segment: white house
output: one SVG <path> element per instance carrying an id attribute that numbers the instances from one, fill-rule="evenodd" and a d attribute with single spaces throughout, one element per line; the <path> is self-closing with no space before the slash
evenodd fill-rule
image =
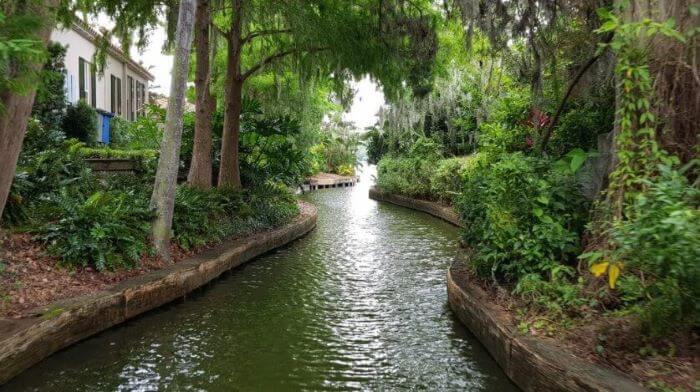
<path id="1" fill-rule="evenodd" d="M 74 104 L 82 99 L 103 114 L 101 125 L 103 129 L 98 139 L 108 144 L 109 138 L 108 121 L 104 121 L 104 116 L 119 116 L 128 120 L 133 120 L 143 113 L 144 106 L 148 101 L 148 93 L 149 83 L 154 80 L 154 76 L 140 64 L 132 60 L 118 47 L 111 45 L 107 48 L 106 61 L 102 76 L 91 67 L 93 58 L 101 39 L 101 35 L 84 22 L 76 19 L 70 28 L 56 27 L 51 34 L 51 40 L 67 47 L 65 59 L 66 76 L 65 81 L 65 89 L 68 102 Z"/>

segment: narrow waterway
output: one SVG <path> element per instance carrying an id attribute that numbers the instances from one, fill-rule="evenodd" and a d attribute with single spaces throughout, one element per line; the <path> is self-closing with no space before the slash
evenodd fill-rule
<path id="1" fill-rule="evenodd" d="M 516 390 L 481 345 L 456 321 L 447 304 L 444 271 L 456 253 L 457 230 L 448 224 L 423 214 L 368 199 L 369 173 L 357 187 L 322 190 L 303 196 L 318 206 L 318 227 L 306 237 L 235 270 L 183 300 L 147 314 L 55 354 L 0 389 L 11 391 L 123 391 L 180 390 L 235 391 L 329 390 L 394 390 L 401 389 L 494 391 Z"/>

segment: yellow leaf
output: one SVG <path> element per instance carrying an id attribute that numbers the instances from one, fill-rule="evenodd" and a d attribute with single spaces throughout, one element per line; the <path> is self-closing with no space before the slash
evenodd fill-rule
<path id="1" fill-rule="evenodd" d="M 614 289 L 615 285 L 620 273 L 620 267 L 616 264 L 611 264 L 609 268 L 608 275 L 609 284 L 610 288 Z"/>
<path id="2" fill-rule="evenodd" d="M 605 273 L 610 263 L 608 262 L 600 262 L 602 263 L 597 263 L 592 265 L 590 268 L 591 273 L 592 273 L 597 277 L 599 277 Z"/>

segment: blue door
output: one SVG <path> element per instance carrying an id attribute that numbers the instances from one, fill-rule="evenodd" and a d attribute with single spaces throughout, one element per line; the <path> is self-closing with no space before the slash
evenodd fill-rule
<path id="1" fill-rule="evenodd" d="M 111 114 L 103 113 L 101 115 L 101 133 L 100 142 L 104 144 L 109 144 L 110 138 L 110 120 L 112 116 Z"/>

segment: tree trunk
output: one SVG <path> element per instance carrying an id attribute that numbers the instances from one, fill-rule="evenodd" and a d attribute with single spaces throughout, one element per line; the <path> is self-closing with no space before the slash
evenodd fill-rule
<path id="1" fill-rule="evenodd" d="M 242 106 L 242 90 L 244 79 L 241 74 L 240 56 L 243 43 L 242 35 L 242 0 L 234 0 L 234 11 L 232 27 L 227 37 L 228 41 L 228 50 L 224 121 L 222 135 L 221 159 L 218 182 L 218 187 L 230 187 L 238 190 L 242 187 L 239 168 L 239 143 L 240 117 Z"/>
<path id="2" fill-rule="evenodd" d="M 184 101 L 194 16 L 194 6 L 195 0 L 181 0 L 179 9 L 177 30 L 175 40 L 175 51 L 171 81 L 171 85 L 164 132 L 151 202 L 151 207 L 155 209 L 156 217 L 153 226 L 153 244 L 160 256 L 165 260 L 170 261 L 170 254 L 169 249 L 177 180 L 183 123 Z"/>
<path id="3" fill-rule="evenodd" d="M 210 31 L 211 13 L 209 0 L 199 0 L 196 13 L 195 28 L 196 62 L 195 80 L 196 100 L 195 104 L 196 108 L 195 125 L 192 159 L 188 176 L 188 184 L 193 187 L 201 189 L 209 189 L 212 185 L 212 137 L 211 133 L 212 115 L 215 108 L 215 101 L 210 90 L 211 76 L 209 55 L 210 51 Z"/>
<path id="4" fill-rule="evenodd" d="M 17 162 L 31 112 L 36 92 L 36 86 L 30 91 L 21 94 L 7 90 L 0 92 L 0 217 L 1 217 L 6 203 L 14 176 Z M 46 22 L 36 33 L 36 39 L 42 42 L 45 48 L 48 43 L 54 25 L 56 9 L 59 4 L 59 0 L 50 0 L 40 3 L 28 2 L 28 13 L 38 15 Z M 44 62 L 38 62 L 29 65 L 29 72 L 38 72 L 41 68 Z"/>
<path id="5" fill-rule="evenodd" d="M 239 143 L 240 117 L 242 105 L 242 93 L 243 81 L 234 75 L 230 84 L 227 89 L 226 96 L 226 104 L 222 138 L 221 157 L 221 162 L 218 183 L 218 187 L 231 187 L 239 190 L 242 186 L 240 177 L 239 162 Z"/>

